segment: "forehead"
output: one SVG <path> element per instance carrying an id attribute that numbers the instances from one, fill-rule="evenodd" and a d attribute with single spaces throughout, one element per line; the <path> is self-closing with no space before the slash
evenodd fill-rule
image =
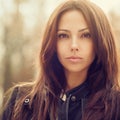
<path id="1" fill-rule="evenodd" d="M 70 27 L 71 25 L 72 28 L 77 27 L 87 27 L 87 23 L 82 13 L 78 10 L 69 10 L 71 11 L 64 12 L 61 16 L 58 23 L 58 28 L 59 28 L 63 27 L 62 28 L 66 27 Z"/>

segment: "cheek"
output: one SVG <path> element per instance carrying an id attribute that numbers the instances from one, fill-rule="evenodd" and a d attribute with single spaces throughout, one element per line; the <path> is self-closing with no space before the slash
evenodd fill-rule
<path id="1" fill-rule="evenodd" d="M 63 55 L 66 51 L 67 50 L 65 44 L 60 43 L 58 42 L 56 47 L 57 51 L 57 55 L 59 56 Z"/>
<path id="2" fill-rule="evenodd" d="M 87 47 L 82 48 L 84 49 L 84 53 L 86 56 L 87 57 L 91 59 L 94 59 L 95 57 L 95 52 L 93 43 L 89 44 L 85 46 Z"/>

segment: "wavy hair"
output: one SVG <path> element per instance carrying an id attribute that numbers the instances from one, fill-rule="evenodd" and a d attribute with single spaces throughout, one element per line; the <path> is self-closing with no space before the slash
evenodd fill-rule
<path id="1" fill-rule="evenodd" d="M 40 49 L 39 58 L 39 64 L 40 70 L 38 78 L 32 84 L 31 82 L 31 87 L 26 87 L 22 89 L 23 93 L 19 99 L 16 103 L 14 109 L 13 120 L 22 120 L 20 119 L 27 120 L 27 112 L 25 112 L 23 104 L 24 100 L 28 97 L 30 97 L 30 102 L 29 107 L 32 111 L 34 120 L 46 120 L 49 111 L 52 111 L 50 115 L 53 119 L 52 120 L 56 119 L 57 115 L 56 110 L 57 102 L 59 98 L 62 89 L 64 89 L 66 85 L 66 80 L 62 65 L 60 63 L 57 57 L 56 50 L 56 43 L 57 39 L 56 38 L 58 26 L 59 21 L 61 16 L 66 12 L 72 10 L 76 10 L 80 11 L 83 15 L 87 23 L 94 42 L 96 56 L 88 71 L 87 79 L 89 86 L 91 94 L 88 101 L 89 101 L 86 107 L 85 112 L 84 120 L 95 120 L 97 115 L 100 120 L 104 116 L 105 120 L 112 120 L 112 114 L 115 108 L 115 104 L 114 103 L 116 99 L 113 99 L 115 95 L 115 91 L 119 88 L 118 83 L 118 73 L 117 56 L 115 42 L 111 27 L 107 18 L 103 11 L 97 6 L 93 3 L 89 1 L 85 0 L 67 0 L 58 6 L 54 11 L 50 17 L 46 26 L 42 40 L 42 44 Z M 109 105 L 108 100 L 112 101 L 112 105 Z M 110 111 L 109 106 L 112 106 Z"/>

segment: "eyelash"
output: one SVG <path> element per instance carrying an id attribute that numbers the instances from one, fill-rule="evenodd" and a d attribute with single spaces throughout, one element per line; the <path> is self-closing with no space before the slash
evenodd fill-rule
<path id="1" fill-rule="evenodd" d="M 81 35 L 81 38 L 91 38 L 91 34 L 88 32 L 84 33 Z"/>
<path id="2" fill-rule="evenodd" d="M 69 38 L 69 35 L 65 33 L 61 33 L 57 35 L 58 40 L 59 39 L 62 39 Z M 88 32 L 84 32 L 86 33 L 82 33 L 80 36 L 80 38 L 84 38 L 85 39 L 86 38 L 87 39 L 91 38 L 91 34 Z"/>
<path id="3" fill-rule="evenodd" d="M 58 39 L 69 38 L 69 35 L 68 35 L 64 33 L 60 33 L 62 34 L 58 34 L 57 37 Z"/>

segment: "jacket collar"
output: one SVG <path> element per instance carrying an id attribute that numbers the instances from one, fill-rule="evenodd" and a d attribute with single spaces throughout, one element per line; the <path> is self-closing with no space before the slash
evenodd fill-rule
<path id="1" fill-rule="evenodd" d="M 85 81 L 85 82 L 78 86 L 66 92 L 62 92 L 60 96 L 60 97 L 63 101 L 67 101 L 65 100 L 70 96 L 74 96 L 75 100 L 79 101 L 81 99 L 86 98 L 89 94 L 90 92 L 87 81 Z"/>

